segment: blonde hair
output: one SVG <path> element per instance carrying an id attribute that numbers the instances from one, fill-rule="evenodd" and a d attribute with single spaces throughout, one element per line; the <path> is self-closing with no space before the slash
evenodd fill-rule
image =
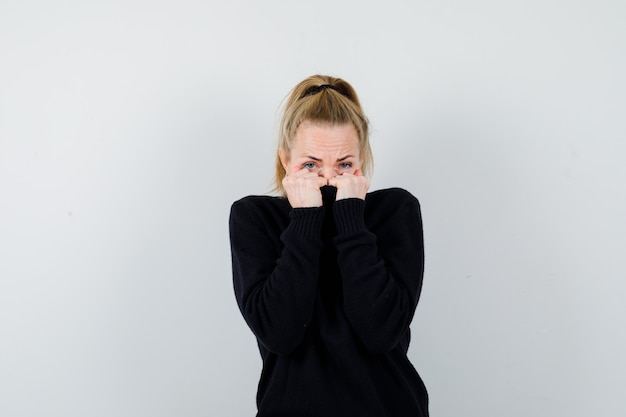
<path id="1" fill-rule="evenodd" d="M 373 166 L 373 160 L 369 140 L 369 123 L 362 109 L 356 92 L 350 84 L 342 79 L 324 75 L 315 75 L 307 78 L 295 86 L 288 96 L 283 112 L 279 133 L 278 149 L 276 158 L 274 190 L 284 196 L 285 192 L 282 183 L 286 173 L 280 158 L 281 151 L 288 155 L 297 129 L 303 121 L 308 121 L 336 125 L 351 123 L 356 129 L 358 137 L 360 156 L 362 160 L 361 169 L 366 177 L 370 177 Z"/>

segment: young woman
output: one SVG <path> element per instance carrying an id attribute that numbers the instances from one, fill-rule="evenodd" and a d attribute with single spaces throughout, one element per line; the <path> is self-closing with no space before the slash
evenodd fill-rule
<path id="1" fill-rule="evenodd" d="M 417 199 L 405 190 L 397 188 L 368 192 L 372 157 L 369 143 L 368 124 L 354 89 L 342 79 L 318 75 L 303 80 L 290 93 L 282 119 L 276 165 L 276 189 L 281 196 L 250 196 L 233 203 L 230 217 L 230 231 L 234 285 L 237 301 L 244 318 L 256 337 L 263 362 L 257 397 L 258 417 L 375 417 L 419 417 L 428 415 L 428 397 L 424 384 L 407 357 L 410 334 L 409 327 L 420 295 L 423 273 L 423 241 L 420 208 Z"/>

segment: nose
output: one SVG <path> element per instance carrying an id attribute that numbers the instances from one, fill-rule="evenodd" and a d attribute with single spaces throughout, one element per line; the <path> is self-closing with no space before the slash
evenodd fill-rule
<path id="1" fill-rule="evenodd" d="M 320 168 L 318 175 L 323 177 L 328 180 L 329 179 L 334 178 L 337 174 L 335 169 L 325 168 Z"/>

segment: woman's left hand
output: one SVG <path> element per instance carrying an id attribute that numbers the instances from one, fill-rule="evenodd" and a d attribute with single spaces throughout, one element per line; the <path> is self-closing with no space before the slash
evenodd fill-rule
<path id="1" fill-rule="evenodd" d="M 329 179 L 328 184 L 337 188 L 336 200 L 352 198 L 358 198 L 364 200 L 370 185 L 369 180 L 363 176 L 362 171 L 357 169 L 353 174 L 345 173 Z"/>

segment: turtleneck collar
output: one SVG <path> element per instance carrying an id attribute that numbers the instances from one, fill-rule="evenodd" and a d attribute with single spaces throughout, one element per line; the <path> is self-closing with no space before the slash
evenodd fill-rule
<path id="1" fill-rule="evenodd" d="M 322 196 L 324 206 L 326 206 L 330 205 L 334 203 L 336 198 L 337 188 L 333 186 L 331 186 L 325 185 L 327 186 L 322 186 L 320 189 Z"/>

